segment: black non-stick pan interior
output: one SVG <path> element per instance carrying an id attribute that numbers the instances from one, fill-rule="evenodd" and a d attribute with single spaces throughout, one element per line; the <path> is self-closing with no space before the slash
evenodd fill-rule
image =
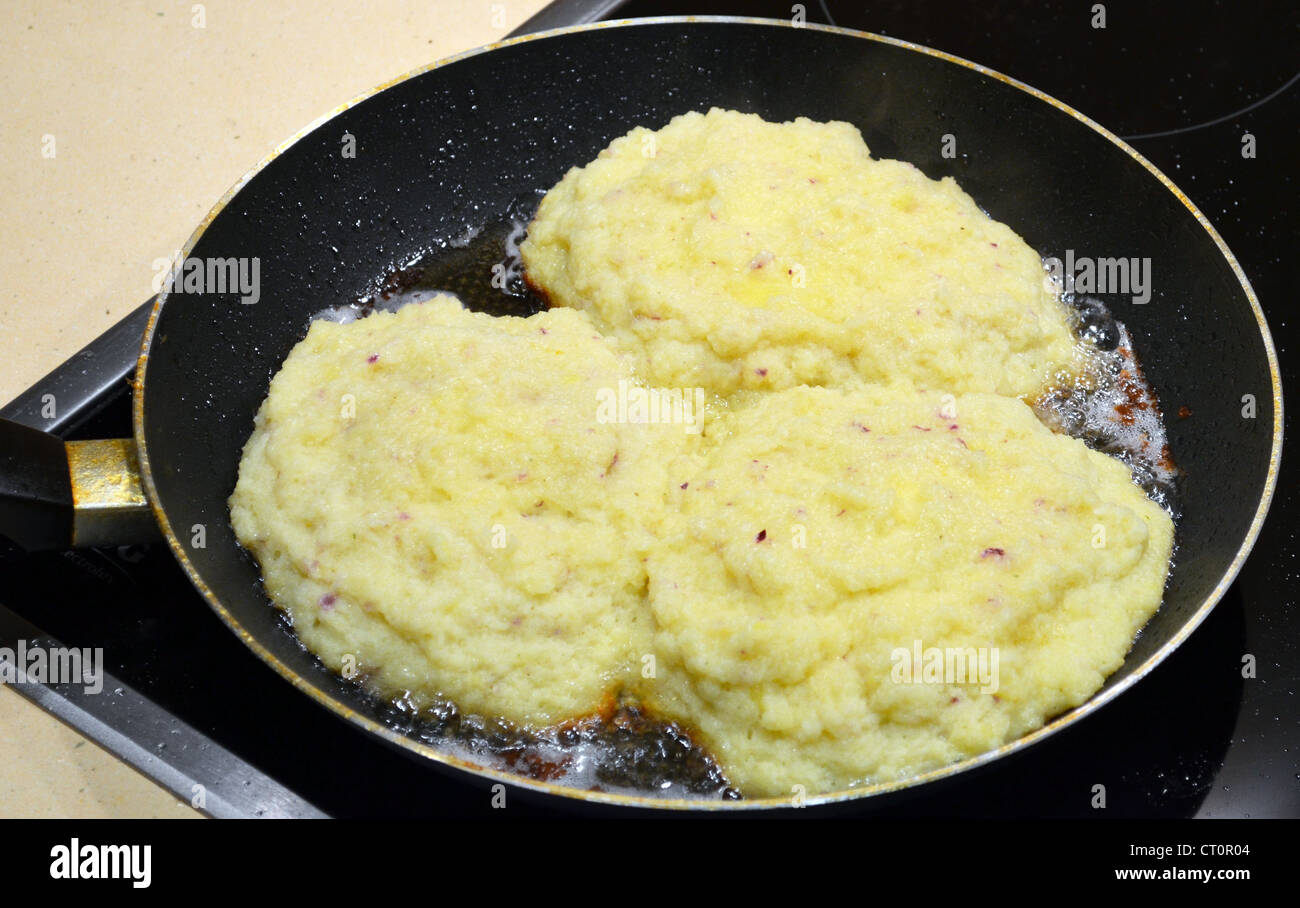
<path id="1" fill-rule="evenodd" d="M 325 696 L 374 712 L 354 688 L 319 666 L 284 629 L 259 586 L 257 566 L 237 548 L 226 509 L 243 447 L 271 376 L 305 331 L 312 313 L 365 296 L 390 271 L 433 246 L 500 217 L 520 197 L 536 196 L 633 126 L 660 127 L 676 114 L 718 106 L 783 119 L 847 120 L 860 128 L 874 155 L 911 161 L 933 179 L 952 175 L 990 215 L 1008 224 L 1044 255 L 1150 257 L 1152 295 L 1144 306 L 1121 296 L 1103 297 L 1128 327 L 1165 412 L 1173 455 L 1184 472 L 1176 559 L 1164 602 L 1110 685 L 1128 676 L 1180 632 L 1229 570 L 1252 526 L 1269 474 L 1275 419 L 1270 363 L 1256 313 L 1231 263 L 1183 201 L 1129 153 L 1074 115 L 1012 84 L 939 56 L 845 33 L 752 22 L 662 22 L 568 32 L 468 55 L 392 86 L 328 119 L 269 162 L 217 214 L 188 253 L 194 257 L 258 257 L 261 299 L 245 306 L 236 294 L 170 294 L 159 314 L 143 379 L 143 437 L 157 501 L 198 577 L 248 635 Z M 944 135 L 955 137 L 957 157 L 943 157 Z M 205 527 L 205 548 L 191 546 L 195 526 Z M 355 137 L 355 157 L 345 156 L 346 136 Z"/>

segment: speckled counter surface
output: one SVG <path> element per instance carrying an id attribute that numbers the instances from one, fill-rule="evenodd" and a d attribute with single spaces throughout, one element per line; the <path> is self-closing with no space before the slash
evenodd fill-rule
<path id="1" fill-rule="evenodd" d="M 0 231 L 0 400 L 7 402 L 151 295 L 156 260 L 170 258 L 221 194 L 285 139 L 319 116 L 373 86 L 442 57 L 498 39 L 545 5 L 545 0 L 368 0 L 364 3 L 318 0 L 87 3 L 8 0 L 0 16 Z M 0 817 L 196 817 L 197 813 L 9 690 L 0 690 Z"/>

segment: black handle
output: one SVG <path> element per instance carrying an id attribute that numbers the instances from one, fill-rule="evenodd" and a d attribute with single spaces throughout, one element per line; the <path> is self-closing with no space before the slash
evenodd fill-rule
<path id="1" fill-rule="evenodd" d="M 505 37 L 513 37 L 558 28 L 586 24 L 604 19 L 625 4 L 628 0 L 553 0 Z"/>
<path id="2" fill-rule="evenodd" d="M 0 532 L 27 550 L 68 547 L 72 542 L 74 503 L 66 449 L 63 439 L 8 419 L 0 419 Z"/>

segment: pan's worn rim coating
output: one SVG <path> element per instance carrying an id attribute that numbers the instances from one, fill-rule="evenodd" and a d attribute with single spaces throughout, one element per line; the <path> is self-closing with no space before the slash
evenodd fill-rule
<path id="1" fill-rule="evenodd" d="M 708 16 L 669 16 L 609 21 L 539 32 L 481 46 L 440 60 L 383 83 L 321 116 L 286 140 L 231 187 L 202 220 L 181 250 L 186 258 L 212 222 L 246 184 L 289 147 L 336 116 L 389 87 L 448 64 L 500 48 L 548 37 L 602 29 L 662 24 L 725 23 L 814 30 L 870 40 L 939 58 L 1015 87 L 1073 117 L 1115 145 L 1163 184 L 1187 209 L 1211 237 L 1238 280 L 1250 304 L 1265 347 L 1272 388 L 1274 426 L 1269 467 L 1260 501 L 1245 537 L 1220 581 L 1174 636 L 1120 682 L 1041 727 L 994 750 L 914 776 L 803 798 L 802 805 L 813 806 L 849 801 L 918 786 L 980 767 L 1026 748 L 1089 715 L 1137 683 L 1169 655 L 1200 625 L 1234 581 L 1257 539 L 1275 491 L 1282 447 L 1283 415 L 1280 369 L 1273 340 L 1260 304 L 1239 262 L 1207 218 L 1169 178 L 1122 139 L 1070 106 L 1022 82 L 955 55 L 891 37 L 834 26 L 750 17 Z M 402 734 L 323 693 L 282 663 L 235 619 L 198 574 L 160 506 L 144 437 L 144 375 L 159 315 L 171 291 L 159 293 L 146 328 L 136 369 L 133 393 L 133 427 L 143 483 L 156 518 L 173 553 L 192 583 L 225 624 L 260 658 L 294 686 L 337 715 L 395 745 L 442 764 L 488 779 L 558 796 L 611 805 L 665 809 L 724 810 L 792 807 L 789 797 L 731 801 L 668 799 L 583 790 L 535 780 L 471 763 Z"/>

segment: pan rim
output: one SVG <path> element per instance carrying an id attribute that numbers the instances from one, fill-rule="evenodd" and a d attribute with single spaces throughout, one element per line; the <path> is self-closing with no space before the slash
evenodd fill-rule
<path id="1" fill-rule="evenodd" d="M 723 23 L 813 30 L 873 41 L 942 59 L 1019 89 L 1052 106 L 1092 129 L 1141 165 L 1186 207 L 1219 249 L 1246 294 L 1264 344 L 1270 375 L 1274 422 L 1268 472 L 1256 512 L 1227 570 L 1173 637 L 1121 681 L 1042 726 L 991 751 L 915 775 L 800 799 L 802 806 L 822 806 L 866 799 L 950 778 L 1024 750 L 1095 712 L 1140 681 L 1183 643 L 1217 605 L 1236 578 L 1256 542 L 1274 495 L 1281 458 L 1284 416 L 1280 370 L 1272 335 L 1255 292 L 1237 259 L 1209 220 L 1165 174 L 1118 136 L 1075 109 L 1019 80 L 952 54 L 896 38 L 837 26 L 753 17 L 721 16 L 663 16 L 614 20 L 548 30 L 498 41 L 445 57 L 377 85 L 325 113 L 279 144 L 229 188 L 199 223 L 182 248 L 182 259 L 186 258 L 214 220 L 248 183 L 292 145 L 350 108 L 388 88 L 438 68 L 491 51 L 544 38 L 604 29 L 669 24 Z M 646 809 L 727 811 L 789 808 L 796 805 L 790 797 L 739 800 L 669 799 L 609 792 L 594 792 L 536 780 L 472 763 L 402 734 L 317 689 L 284 664 L 239 623 L 200 576 L 160 506 L 144 436 L 145 405 L 144 378 L 159 316 L 171 292 L 166 289 L 156 297 L 142 340 L 134 378 L 132 400 L 133 431 L 144 490 L 169 548 L 196 589 L 231 631 L 264 662 L 295 687 L 338 716 L 393 745 L 441 765 L 483 778 L 577 801 Z"/>

